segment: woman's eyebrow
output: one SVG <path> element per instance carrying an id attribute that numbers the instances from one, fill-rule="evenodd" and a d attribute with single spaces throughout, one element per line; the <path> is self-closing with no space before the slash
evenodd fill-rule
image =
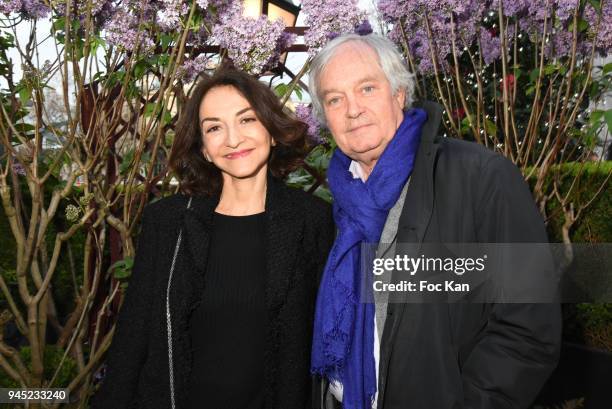
<path id="1" fill-rule="evenodd" d="M 205 121 L 219 121 L 221 120 L 217 117 L 206 117 L 202 119 L 200 123 L 202 126 Z M 252 107 L 249 106 L 238 111 L 235 115 L 236 116 L 238 116 L 250 110 L 252 110 Z"/>

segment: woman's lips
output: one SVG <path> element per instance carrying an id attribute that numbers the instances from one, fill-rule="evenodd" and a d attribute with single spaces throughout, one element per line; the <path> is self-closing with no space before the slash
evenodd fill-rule
<path id="1" fill-rule="evenodd" d="M 226 158 L 231 160 L 241 158 L 246 156 L 250 154 L 253 149 L 245 149 L 243 150 L 242 150 L 225 155 Z"/>

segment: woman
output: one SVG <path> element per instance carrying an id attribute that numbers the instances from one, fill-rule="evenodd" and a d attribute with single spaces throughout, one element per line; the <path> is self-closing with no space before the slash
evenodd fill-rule
<path id="1" fill-rule="evenodd" d="M 313 314 L 318 280 L 333 240 L 333 226 L 330 207 L 324 202 L 302 191 L 286 187 L 280 179 L 298 166 L 304 154 L 306 126 L 285 113 L 278 99 L 268 87 L 244 73 L 227 69 L 198 84 L 187 104 L 177 128 L 170 164 L 180 181 L 184 193 L 163 199 L 146 208 L 133 272 L 108 358 L 105 380 L 93 400 L 94 409 L 148 408 L 217 409 L 305 408 L 310 405 L 310 384 L 309 369 Z"/>

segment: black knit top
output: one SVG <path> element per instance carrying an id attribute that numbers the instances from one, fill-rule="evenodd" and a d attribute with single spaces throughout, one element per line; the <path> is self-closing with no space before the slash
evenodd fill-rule
<path id="1" fill-rule="evenodd" d="M 189 391 L 189 409 L 225 408 L 230 409 L 262 409 L 264 402 L 264 357 L 268 320 L 265 299 L 266 276 L 265 213 L 246 216 L 231 216 L 214 213 L 211 239 L 204 281 L 204 289 L 201 302 L 190 317 L 190 336 L 193 355 L 193 366 Z"/>

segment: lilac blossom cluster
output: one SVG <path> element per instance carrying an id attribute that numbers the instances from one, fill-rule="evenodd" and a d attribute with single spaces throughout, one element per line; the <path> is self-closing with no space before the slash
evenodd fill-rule
<path id="1" fill-rule="evenodd" d="M 186 60 L 178 70 L 178 77 L 183 80 L 184 83 L 188 83 L 193 81 L 202 72 L 207 68 L 208 59 L 205 54 L 201 54 L 194 58 Z"/>
<path id="2" fill-rule="evenodd" d="M 221 17 L 220 22 L 213 27 L 212 35 L 220 46 L 227 51 L 227 55 L 231 59 L 235 66 L 251 74 L 260 74 L 277 62 L 281 52 L 295 41 L 295 36 L 284 33 L 284 23 L 279 19 L 272 22 L 265 15 L 258 18 L 246 17 L 242 15 L 241 8 L 235 6 L 229 13 Z"/>
<path id="3" fill-rule="evenodd" d="M 96 16 L 100 14 L 103 10 L 109 6 L 112 10 L 112 1 L 108 0 L 81 0 L 77 2 L 79 14 L 81 14 L 83 19 L 85 16 L 85 14 L 88 7 L 91 7 L 91 15 Z"/>
<path id="4" fill-rule="evenodd" d="M 104 28 L 106 34 L 105 38 L 108 43 L 120 49 L 128 52 L 132 52 L 138 49 L 146 53 L 151 51 L 154 47 L 154 43 L 149 34 L 139 20 L 138 14 L 126 7 L 122 7 L 116 9 L 109 21 L 105 24 Z"/>
<path id="5" fill-rule="evenodd" d="M 295 109 L 295 113 L 298 119 L 307 124 L 308 128 L 308 135 L 315 144 L 319 144 L 323 142 L 320 133 L 320 124 L 318 120 L 314 114 L 311 107 L 305 104 L 297 104 Z"/>
<path id="6" fill-rule="evenodd" d="M 309 53 L 313 55 L 332 38 L 344 33 L 353 32 L 366 18 L 366 14 L 357 7 L 357 0 L 328 0 L 324 1 L 316 0 L 303 0 L 301 4 L 302 12 L 306 14 L 306 25 L 309 27 L 304 34 L 304 42 L 309 48 Z"/>
<path id="7" fill-rule="evenodd" d="M 544 53 L 549 58 L 560 58 L 571 54 L 574 37 L 570 27 L 579 4 L 579 0 L 542 0 L 538 1 L 520 0 L 399 0 L 379 0 L 378 9 L 386 22 L 393 24 L 389 37 L 400 44 L 406 43 L 411 54 L 416 60 L 421 71 L 430 72 L 434 69 L 431 48 L 435 49 L 435 56 L 439 67 L 443 70 L 447 69 L 452 58 L 452 40 L 454 39 L 458 56 L 475 46 L 479 46 L 485 64 L 490 64 L 501 57 L 503 43 L 499 35 L 498 18 L 498 9 L 501 1 L 502 13 L 511 19 L 506 29 L 506 50 L 510 50 L 516 35 L 523 33 L 531 40 L 541 39 L 546 24 L 547 41 Z M 603 55 L 608 53 L 612 44 L 612 2 L 605 2 L 602 6 L 601 23 L 598 27 L 599 16 L 591 4 L 587 4 L 582 18 L 588 23 L 588 30 L 578 33 L 578 54 L 585 54 L 589 52 L 593 37 L 598 52 Z M 513 21 L 518 22 L 519 32 L 515 33 Z M 428 34 L 426 22 L 429 22 L 430 35 Z"/>
<path id="8" fill-rule="evenodd" d="M 159 25 L 163 30 L 168 31 L 176 30 L 180 29 L 181 16 L 188 14 L 190 7 L 181 0 L 161 0 L 162 7 L 157 11 L 157 20 Z"/>
<path id="9" fill-rule="evenodd" d="M 478 0 L 405 0 L 401 1 L 391 0 L 380 0 L 377 7 L 385 20 L 394 25 L 389 37 L 398 43 L 406 42 L 412 55 L 416 58 L 420 71 L 430 72 L 434 69 L 432 53 L 435 57 L 439 67 L 445 71 L 448 67 L 447 59 L 452 55 L 453 39 L 455 43 L 457 54 L 461 54 L 463 49 L 474 43 L 479 37 L 478 32 L 479 22 L 484 18 L 485 10 L 485 4 Z M 490 39 L 486 34 L 479 39 L 487 41 L 488 49 L 492 48 Z M 435 43 L 430 43 L 429 38 L 435 38 Z M 429 29 L 425 23 L 426 18 L 429 23 Z M 493 59 L 491 55 L 486 59 Z M 431 37 L 428 32 L 431 31 Z"/>
<path id="10" fill-rule="evenodd" d="M 584 18 L 589 24 L 591 36 L 594 37 L 596 50 L 603 56 L 607 55 L 612 49 L 612 1 L 605 1 L 601 6 L 601 15 L 594 9 L 591 3 L 587 3 L 585 7 Z"/>
<path id="11" fill-rule="evenodd" d="M 0 0 L 0 13 L 6 14 L 17 13 L 21 14 L 25 19 L 35 19 L 44 18 L 48 16 L 51 10 L 43 1 L 39 0 Z"/>

